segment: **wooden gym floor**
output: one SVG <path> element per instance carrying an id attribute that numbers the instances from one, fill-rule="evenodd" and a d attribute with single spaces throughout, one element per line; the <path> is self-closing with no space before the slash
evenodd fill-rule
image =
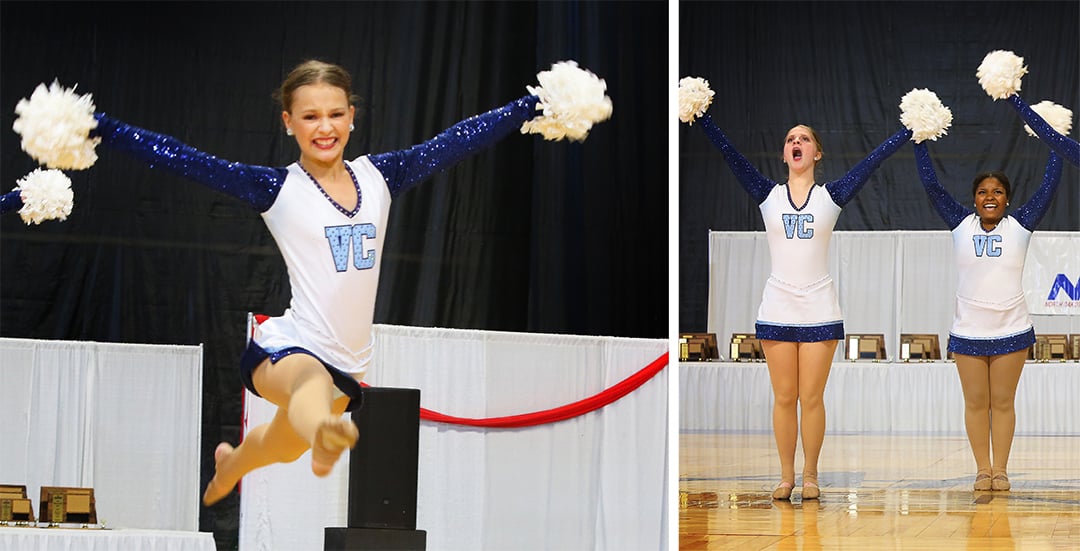
<path id="1" fill-rule="evenodd" d="M 801 446 L 796 454 L 796 488 L 790 502 L 771 500 L 771 491 L 779 480 L 779 467 L 772 434 L 690 433 L 680 434 L 679 534 L 680 550 L 874 550 L 1053 550 L 1080 549 L 1080 436 L 1016 436 L 1009 462 L 1011 492 L 973 492 L 972 485 L 976 468 L 965 436 L 826 435 L 820 463 L 821 499 L 801 501 Z"/>

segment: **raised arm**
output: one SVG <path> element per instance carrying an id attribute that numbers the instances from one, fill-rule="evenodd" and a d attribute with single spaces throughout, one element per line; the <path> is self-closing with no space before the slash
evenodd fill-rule
<path id="1" fill-rule="evenodd" d="M 965 217 L 969 215 L 972 211 L 964 207 L 949 194 L 939 182 L 931 159 L 925 143 L 915 143 L 914 147 L 915 159 L 922 184 L 935 208 L 950 230 L 956 228 Z"/>
<path id="2" fill-rule="evenodd" d="M 125 153 L 145 163 L 152 168 L 162 168 L 169 172 L 194 181 L 242 200 L 260 212 L 267 210 L 274 202 L 287 173 L 285 168 L 273 168 L 230 162 L 202 152 L 172 137 L 150 131 L 121 122 L 102 113 L 94 113 L 99 126 L 90 134 L 101 138 L 102 144 Z"/>
<path id="3" fill-rule="evenodd" d="M 1052 106 L 1064 110 L 1063 126 L 1048 123 L 1044 115 L 1027 105 L 1019 95 L 1022 79 L 1028 71 L 1023 58 L 1008 50 L 994 50 L 987 53 L 981 62 L 976 72 L 980 85 L 993 100 L 1004 99 L 1015 109 L 1031 130 L 1053 150 L 1073 164 L 1080 166 L 1080 144 L 1066 135 L 1071 127 L 1071 112 L 1058 106 Z M 1050 113 L 1051 119 L 1055 118 L 1056 114 Z"/>
<path id="4" fill-rule="evenodd" d="M 1022 226 L 1030 231 L 1034 231 L 1048 209 L 1050 202 L 1055 194 L 1062 175 L 1062 161 L 1055 151 L 1050 151 L 1042 184 L 1023 206 L 1014 211 L 1014 216 Z"/>
<path id="5" fill-rule="evenodd" d="M 1080 166 L 1080 143 L 1058 132 L 1037 113 L 1017 94 L 1013 94 L 1007 98 L 1007 102 L 1015 109 L 1024 121 L 1039 137 L 1046 144 L 1059 155 L 1069 160 L 1072 164 Z"/>
<path id="6" fill-rule="evenodd" d="M 912 131 L 906 128 L 897 132 L 882 143 L 840 179 L 827 183 L 825 186 L 836 205 L 843 207 L 852 199 L 868 180 L 871 174 L 880 166 L 882 162 L 898 150 L 908 140 L 912 138 Z"/>
<path id="7" fill-rule="evenodd" d="M 524 122 L 531 119 L 537 114 L 536 105 L 538 98 L 530 95 L 515 100 L 502 107 L 466 119 L 452 126 L 431 139 L 407 149 L 373 155 L 369 158 L 386 180 L 392 195 L 397 196 L 429 177 L 496 143 L 512 132 L 519 130 Z"/>
<path id="8" fill-rule="evenodd" d="M 776 183 L 762 175 L 745 157 L 734 148 L 720 128 L 713 123 L 710 115 L 704 114 L 699 120 L 704 131 L 715 147 L 721 151 L 725 160 L 739 182 L 758 204 L 762 203 Z"/>

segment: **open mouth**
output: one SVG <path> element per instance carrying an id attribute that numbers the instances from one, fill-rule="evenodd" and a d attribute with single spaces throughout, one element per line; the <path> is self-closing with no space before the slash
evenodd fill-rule
<path id="1" fill-rule="evenodd" d="M 336 138 L 321 138 L 313 140 L 314 145 L 319 148 L 324 149 L 330 149 L 336 144 L 337 140 Z"/>
<path id="2" fill-rule="evenodd" d="M 792 152 L 792 156 L 793 160 L 797 161 L 801 160 L 802 156 L 803 156 L 800 148 L 793 148 Z"/>

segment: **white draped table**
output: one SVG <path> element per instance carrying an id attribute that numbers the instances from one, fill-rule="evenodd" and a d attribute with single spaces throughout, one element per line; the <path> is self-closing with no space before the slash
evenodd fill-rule
<path id="1" fill-rule="evenodd" d="M 0 550 L 37 551 L 127 551 L 131 550 L 148 551 L 212 551 L 216 549 L 212 533 L 181 531 L 121 529 L 114 530 L 17 527 L 0 527 Z"/>
<path id="2" fill-rule="evenodd" d="M 858 433 L 964 435 L 962 392 L 953 362 L 903 363 L 838 362 L 833 364 L 825 393 L 829 433 Z M 700 362 L 679 363 L 680 430 L 685 431 L 724 431 L 771 432 L 772 395 L 767 368 L 764 363 Z M 1025 366 L 1016 395 L 1017 435 L 1080 435 L 1080 362 L 1042 363 L 1029 362 Z"/>
<path id="3" fill-rule="evenodd" d="M 198 528 L 202 383 L 202 347 L 0 338 L 0 407 L 4 413 L 0 427 L 0 484 L 24 485 L 38 519 L 41 486 L 93 488 L 98 522 L 114 528 L 195 532 Z M 0 549 L 22 549 L 1 544 Z"/>

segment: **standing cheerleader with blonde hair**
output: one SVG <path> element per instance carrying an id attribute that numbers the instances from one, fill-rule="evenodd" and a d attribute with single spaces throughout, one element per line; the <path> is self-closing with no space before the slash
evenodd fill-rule
<path id="1" fill-rule="evenodd" d="M 789 500 L 795 484 L 795 453 L 801 431 L 804 455 L 802 499 L 819 498 L 818 460 L 824 438 L 826 419 L 823 395 L 838 341 L 844 338 L 843 318 L 835 286 L 828 269 L 828 252 L 833 229 L 843 207 L 855 196 L 882 162 L 910 140 L 936 139 L 951 122 L 951 115 L 930 91 L 911 91 L 902 102 L 904 128 L 890 137 L 840 179 L 822 184 L 816 183 L 814 171 L 825 154 L 815 131 L 806 125 L 796 125 L 787 132 L 783 147 L 783 160 L 787 168 L 787 180 L 779 184 L 765 177 L 738 152 L 706 112 L 714 94 L 704 79 L 687 77 L 680 82 L 680 120 L 691 123 L 700 118 L 702 129 L 721 153 L 738 181 L 760 207 L 771 257 L 771 272 L 765 287 L 756 320 L 756 338 L 762 342 L 773 392 L 773 428 L 781 466 L 781 479 L 772 494 L 774 499 Z"/>

